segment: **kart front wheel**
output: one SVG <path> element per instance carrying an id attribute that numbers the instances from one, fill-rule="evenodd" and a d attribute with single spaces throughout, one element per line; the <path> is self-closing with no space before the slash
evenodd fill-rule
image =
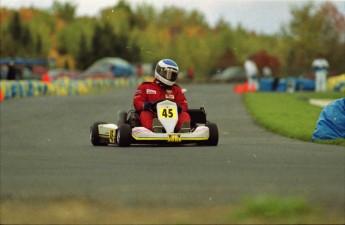
<path id="1" fill-rule="evenodd" d="M 207 123 L 206 125 L 209 129 L 209 131 L 210 135 L 208 140 L 206 141 L 206 145 L 211 146 L 216 146 L 218 145 L 219 135 L 217 125 L 214 123 Z"/>
<path id="2" fill-rule="evenodd" d="M 96 122 L 91 126 L 90 131 L 90 139 L 91 143 L 95 146 L 106 146 L 107 144 L 108 143 L 103 143 L 99 140 L 101 140 L 99 136 L 98 124 L 99 125 L 104 124 L 108 124 L 105 122 Z"/>
<path id="3" fill-rule="evenodd" d="M 118 121 L 117 119 L 117 124 L 119 127 L 119 125 L 127 123 L 126 122 L 127 116 L 127 112 L 125 111 L 118 111 L 117 116 Z"/>
<path id="4" fill-rule="evenodd" d="M 117 142 L 118 146 L 123 147 L 129 147 L 131 142 L 131 129 L 130 125 L 126 124 L 123 124 L 119 126 L 117 133 Z"/>

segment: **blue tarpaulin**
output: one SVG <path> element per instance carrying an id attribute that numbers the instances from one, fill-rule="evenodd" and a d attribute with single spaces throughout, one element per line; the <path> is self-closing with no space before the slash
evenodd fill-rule
<path id="1" fill-rule="evenodd" d="M 312 139 L 313 141 L 321 139 L 334 139 L 345 138 L 345 98 L 341 98 L 329 103 L 326 107 L 325 106 L 320 114 Z"/>
<path id="2" fill-rule="evenodd" d="M 29 59 L 17 57 L 15 58 L 1 58 L 0 60 L 0 64 L 9 64 L 10 61 L 14 61 L 15 64 L 30 65 L 46 65 L 48 64 L 48 60 L 46 59 Z"/>

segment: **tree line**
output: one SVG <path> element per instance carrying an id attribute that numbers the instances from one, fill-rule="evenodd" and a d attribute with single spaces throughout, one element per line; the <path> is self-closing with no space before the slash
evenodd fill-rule
<path id="1" fill-rule="evenodd" d="M 265 66 L 271 67 L 275 73 L 284 76 L 297 76 L 309 71 L 311 62 L 317 55 L 322 54 L 328 59 L 331 65 L 331 70 L 337 73 L 343 73 L 345 69 L 345 18 L 332 3 L 326 2 L 318 6 L 310 1 L 301 7 L 293 7 L 289 10 L 293 18 L 287 24 L 283 24 L 279 32 L 271 35 L 257 33 L 246 29 L 240 25 L 234 26 L 220 18 L 213 27 L 206 22 L 205 16 L 197 10 L 187 11 L 176 6 L 163 8 L 159 11 L 151 5 L 146 3 L 139 4 L 134 8 L 126 0 L 120 0 L 115 6 L 101 10 L 96 17 L 76 17 L 76 11 L 77 7 L 69 2 L 61 3 L 56 0 L 49 9 L 23 8 L 18 10 L 1 8 L 1 57 L 19 56 L 23 57 L 40 58 L 52 57 L 56 59 L 57 66 L 83 70 L 96 60 L 103 57 L 121 57 L 132 63 L 154 63 L 163 58 L 174 58 L 182 69 L 193 68 L 198 76 L 206 77 L 214 71 L 228 67 L 241 65 L 248 56 L 255 55 L 260 69 Z"/>

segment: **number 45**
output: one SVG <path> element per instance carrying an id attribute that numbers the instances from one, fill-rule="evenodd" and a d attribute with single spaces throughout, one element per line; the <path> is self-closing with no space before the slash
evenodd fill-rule
<path id="1" fill-rule="evenodd" d="M 174 112 L 172 108 L 164 108 L 166 109 L 162 109 L 162 111 L 161 115 L 166 118 L 173 118 L 174 116 Z"/>

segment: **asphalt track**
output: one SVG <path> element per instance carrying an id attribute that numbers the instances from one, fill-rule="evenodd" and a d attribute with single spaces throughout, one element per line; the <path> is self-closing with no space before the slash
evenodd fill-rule
<path id="1" fill-rule="evenodd" d="M 96 95 L 68 97 L 48 96 L 9 100 L 1 103 L 1 199 L 52 197 L 107 199 L 132 207 L 140 205 L 170 206 L 181 207 L 199 205 L 223 205 L 232 204 L 246 197 L 261 195 L 272 195 L 302 197 L 314 203 L 326 205 L 337 210 L 345 210 L 345 151 L 344 147 L 303 142 L 283 137 L 266 131 L 255 124 L 244 107 L 241 95 L 233 94 L 233 88 L 228 84 L 206 84 L 202 85 L 184 85 L 189 90 L 186 94 L 191 108 L 205 107 L 209 120 L 218 124 L 220 135 L 219 145 L 215 147 L 186 146 L 180 147 L 134 146 L 129 148 L 111 147 L 93 147 L 89 140 L 89 126 L 96 121 L 114 122 L 117 110 L 130 109 L 135 88 L 122 88 Z"/>

